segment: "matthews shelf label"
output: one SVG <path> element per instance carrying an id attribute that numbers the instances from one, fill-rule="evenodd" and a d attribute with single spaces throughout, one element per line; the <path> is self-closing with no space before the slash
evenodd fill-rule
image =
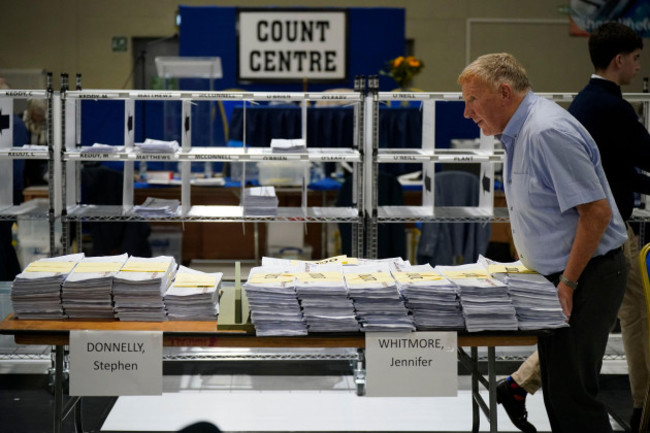
<path id="1" fill-rule="evenodd" d="M 70 396 L 111 396 L 134 395 L 162 395 L 162 332 L 150 331 L 82 331 L 70 331 L 69 357 L 70 361 Z"/>
<path id="2" fill-rule="evenodd" d="M 444 397 L 457 396 L 457 334 L 453 332 L 418 332 L 408 333 L 372 332 L 366 334 L 366 395 L 372 397 Z"/>

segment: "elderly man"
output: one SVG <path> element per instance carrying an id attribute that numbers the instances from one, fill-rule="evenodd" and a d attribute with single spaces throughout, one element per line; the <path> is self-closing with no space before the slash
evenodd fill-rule
<path id="1" fill-rule="evenodd" d="M 458 78 L 465 103 L 465 117 L 472 119 L 486 135 L 496 135 L 505 147 L 504 185 L 515 246 L 523 263 L 543 275 L 556 284 L 561 305 L 570 325 L 540 339 L 538 344 L 545 403 L 553 432 L 612 432 L 606 408 L 597 398 L 598 379 L 609 332 L 614 322 L 624 294 L 627 270 L 621 246 L 627 238 L 625 225 L 617 209 L 604 173 L 596 144 L 582 125 L 560 106 L 533 93 L 525 70 L 512 55 L 502 53 L 481 56 L 465 68 Z"/>

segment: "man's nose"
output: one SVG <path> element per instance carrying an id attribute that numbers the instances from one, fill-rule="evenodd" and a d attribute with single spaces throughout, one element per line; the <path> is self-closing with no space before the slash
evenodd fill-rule
<path id="1" fill-rule="evenodd" d="M 468 119 L 472 116 L 470 114 L 471 110 L 468 105 L 469 104 L 465 104 L 465 106 L 463 114 L 466 119 Z"/>

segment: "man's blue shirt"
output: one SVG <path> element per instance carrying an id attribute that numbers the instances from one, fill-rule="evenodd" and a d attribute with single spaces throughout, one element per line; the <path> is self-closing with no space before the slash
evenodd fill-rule
<path id="1" fill-rule="evenodd" d="M 625 226 L 616 206 L 602 167 L 597 146 L 585 128 L 565 110 L 554 102 L 529 92 L 522 101 L 500 137 L 506 150 L 506 162 L 504 166 L 504 185 L 515 246 L 522 261 L 526 266 L 546 275 L 565 269 L 575 236 L 579 216 L 576 206 L 606 198 L 612 210 L 612 217 L 594 256 L 603 254 L 620 246 L 627 238 Z"/>

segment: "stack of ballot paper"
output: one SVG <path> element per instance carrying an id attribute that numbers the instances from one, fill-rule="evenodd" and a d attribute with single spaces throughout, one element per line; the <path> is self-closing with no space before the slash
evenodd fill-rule
<path id="1" fill-rule="evenodd" d="M 520 330 L 550 329 L 568 326 L 565 315 L 563 314 L 557 293 L 557 288 L 543 276 L 526 268 L 520 261 L 509 263 L 497 263 L 490 260 L 487 264 L 488 272 L 494 277 L 507 285 L 509 294 L 515 308 Z"/>
<path id="2" fill-rule="evenodd" d="M 299 267 L 293 268 L 286 266 L 262 266 L 251 269 L 247 282 L 243 286 L 247 296 L 251 313 L 251 320 L 255 327 L 257 336 L 275 336 L 306 335 L 308 332 L 296 294 L 294 273 L 303 269 Z"/>
<path id="3" fill-rule="evenodd" d="M 361 330 L 365 332 L 384 331 L 407 332 L 415 330 L 413 319 L 405 305 L 403 299 L 398 292 L 396 283 L 391 274 L 389 265 L 377 263 L 364 265 L 345 267 L 343 269 L 346 285 L 349 295 L 353 299 L 357 317 L 362 327 Z"/>
<path id="4" fill-rule="evenodd" d="M 22 319 L 61 319 L 65 317 L 61 299 L 61 285 L 80 260 L 84 257 L 83 252 L 59 257 L 40 259 L 31 263 L 19 274 L 14 279 L 11 289 L 11 298 L 13 310 L 16 317 Z"/>
<path id="5" fill-rule="evenodd" d="M 305 139 L 300 138 L 294 139 L 289 139 L 273 138 L 271 141 L 270 146 L 273 152 L 304 152 L 306 149 L 306 143 Z"/>
<path id="6" fill-rule="evenodd" d="M 124 147 L 120 146 L 113 145 L 100 143 L 95 143 L 91 146 L 81 146 L 80 151 L 82 153 L 108 153 L 113 154 L 118 152 L 123 151 Z"/>
<path id="7" fill-rule="evenodd" d="M 353 332 L 359 330 L 359 324 L 356 318 L 353 302 L 348 295 L 340 265 L 337 270 L 329 270 L 336 268 L 332 266 L 308 272 L 295 273 L 295 286 L 297 295 L 303 310 L 303 315 L 309 332 Z"/>
<path id="8" fill-rule="evenodd" d="M 164 301 L 167 311 L 168 320 L 182 320 L 203 321 L 216 320 L 219 313 L 219 290 L 223 276 L 222 272 L 207 273 L 180 266 L 171 285 L 164 294 Z"/>
<path id="9" fill-rule="evenodd" d="M 114 313 L 112 296 L 113 278 L 120 270 L 128 258 L 128 253 L 123 255 L 96 257 L 87 257 L 81 260 L 64 281 L 62 288 L 62 302 L 65 313 L 69 318 L 114 318 Z"/>
<path id="10" fill-rule="evenodd" d="M 420 331 L 443 328 L 460 329 L 465 330 L 465 324 L 456 287 L 452 282 L 435 271 L 430 264 L 405 267 L 400 271 L 392 271 L 393 276 L 397 283 L 400 292 L 406 301 L 406 305 L 412 313 L 416 329 Z"/>
<path id="11" fill-rule="evenodd" d="M 152 258 L 144 258 L 131 256 L 114 278 L 113 291 L 116 315 L 121 321 L 166 321 L 166 313 L 163 301 L 163 296 L 173 279 L 177 265 L 174 258 L 169 256 L 160 256 Z"/>
<path id="12" fill-rule="evenodd" d="M 142 205 L 137 205 L 133 207 L 133 212 L 138 215 L 146 217 L 159 217 L 176 216 L 180 205 L 180 201 L 176 199 L 164 199 L 147 197 Z"/>
<path id="13" fill-rule="evenodd" d="M 436 266 L 434 269 L 453 282 L 457 287 L 460 298 L 467 331 L 472 332 L 491 330 L 517 330 L 518 326 L 515 309 L 508 295 L 507 285 L 490 276 L 488 272 L 480 264 L 469 264 L 457 266 Z"/>
<path id="14" fill-rule="evenodd" d="M 140 143 L 135 143 L 135 147 L 138 152 L 147 153 L 173 153 L 179 150 L 180 147 L 178 142 L 176 140 L 168 141 L 146 138 L 144 142 Z"/>
<path id="15" fill-rule="evenodd" d="M 265 186 L 263 187 L 254 187 L 246 188 L 241 203 L 244 209 L 244 214 L 249 215 L 266 215 L 273 216 L 277 214 L 278 200 L 274 186 Z"/>

